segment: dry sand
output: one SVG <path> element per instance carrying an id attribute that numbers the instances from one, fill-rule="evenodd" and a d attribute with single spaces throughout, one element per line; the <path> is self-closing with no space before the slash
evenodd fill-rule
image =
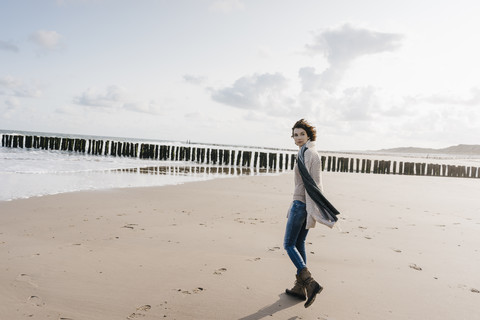
<path id="1" fill-rule="evenodd" d="M 293 286 L 295 270 L 282 247 L 286 211 L 290 203 L 293 177 L 290 172 L 276 176 L 230 178 L 175 186 L 72 193 L 0 203 L 0 319 L 65 319 L 79 320 L 100 319 L 245 319 L 480 319 L 480 254 L 478 245 L 480 234 L 480 181 L 472 179 L 336 173 L 324 173 L 324 183 L 328 198 L 342 211 L 340 229 L 331 230 L 320 225 L 311 230 L 307 239 L 308 264 L 314 276 L 325 288 L 310 308 L 284 294 L 285 288 Z"/>

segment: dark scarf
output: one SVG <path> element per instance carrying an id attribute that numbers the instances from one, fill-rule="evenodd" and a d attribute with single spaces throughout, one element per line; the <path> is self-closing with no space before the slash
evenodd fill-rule
<path id="1" fill-rule="evenodd" d="M 325 220 L 332 221 L 336 222 L 338 219 L 336 215 L 340 214 L 336 208 L 327 200 L 321 192 L 316 183 L 309 173 L 305 165 L 304 153 L 308 149 L 305 143 L 300 150 L 298 154 L 298 165 L 299 171 L 301 176 L 306 190 L 308 194 L 311 198 L 316 204 L 321 213 Z"/>

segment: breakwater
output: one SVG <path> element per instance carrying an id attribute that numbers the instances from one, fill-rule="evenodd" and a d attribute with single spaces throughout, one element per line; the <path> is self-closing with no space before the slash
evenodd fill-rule
<path id="1" fill-rule="evenodd" d="M 10 134 L 2 134 L 2 147 L 64 151 L 103 156 L 127 157 L 165 161 L 187 161 L 210 165 L 227 166 L 250 167 L 273 171 L 292 170 L 295 164 L 296 152 L 292 151 L 260 149 L 257 151 L 244 148 L 207 146 L 180 144 L 176 145 L 155 143 L 140 143 L 99 139 L 89 139 Z"/>
<path id="2" fill-rule="evenodd" d="M 187 145 L 183 144 L 171 145 L 156 143 L 137 143 L 111 140 L 37 136 L 33 135 L 2 134 L 2 147 L 15 148 L 28 148 L 74 152 L 102 156 L 131 157 L 142 159 L 173 161 L 185 161 L 222 166 L 250 167 L 274 171 L 292 170 L 296 160 L 296 151 L 259 149 L 258 151 L 224 147 Z M 480 178 L 480 168 L 473 166 L 452 165 L 418 162 L 379 160 L 363 159 L 329 155 L 321 157 L 323 171 L 332 172 L 341 172 L 375 174 L 391 174 L 406 175 L 473 178 Z"/>
<path id="3" fill-rule="evenodd" d="M 473 166 L 469 166 L 453 165 L 416 162 L 381 160 L 375 160 L 354 158 L 330 156 L 327 158 L 322 155 L 322 170 L 326 171 L 375 174 L 390 174 L 405 175 L 451 177 L 474 178 L 480 178 L 480 168 Z"/>

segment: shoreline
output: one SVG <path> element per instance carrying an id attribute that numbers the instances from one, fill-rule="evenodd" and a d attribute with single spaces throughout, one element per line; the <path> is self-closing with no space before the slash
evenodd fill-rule
<path id="1" fill-rule="evenodd" d="M 86 191 L 0 202 L 0 257 L 2 271 L 0 275 L 0 314 L 11 319 L 33 318 L 38 319 L 226 319 L 283 319 L 299 317 L 306 319 L 445 319 L 474 317 L 480 296 L 475 290 L 480 289 L 478 237 L 480 226 L 478 197 L 480 186 L 475 179 L 330 173 L 323 172 L 326 195 L 341 211 L 339 229 L 331 230 L 318 224 L 307 236 L 308 265 L 314 276 L 325 288 L 310 309 L 284 295 L 285 288 L 293 286 L 294 269 L 282 247 L 286 212 L 291 200 L 293 174 L 289 172 L 271 176 L 240 176 L 170 186 Z"/>
<path id="2" fill-rule="evenodd" d="M 0 202 L 40 197 L 50 195 L 57 195 L 74 192 L 117 189 L 124 189 L 147 187 L 159 187 L 177 185 L 186 183 L 228 178 L 234 178 L 242 176 L 257 176 L 282 174 L 284 172 L 264 172 L 253 168 L 202 166 L 191 164 L 170 164 L 152 166 L 76 172 L 36 173 L 0 173 L 5 184 L 0 187 Z"/>

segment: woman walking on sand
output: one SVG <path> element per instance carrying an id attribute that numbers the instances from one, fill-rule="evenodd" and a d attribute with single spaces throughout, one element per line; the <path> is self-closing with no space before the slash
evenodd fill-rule
<path id="1" fill-rule="evenodd" d="M 286 289 L 287 294 L 306 301 L 304 306 L 307 308 L 314 302 L 316 295 L 322 291 L 322 286 L 315 281 L 312 276 L 306 265 L 306 259 L 305 242 L 309 229 L 314 227 L 316 222 L 324 224 L 331 228 L 337 220 L 336 215 L 340 213 L 334 208 L 322 194 L 323 190 L 321 179 L 321 160 L 315 148 L 316 133 L 316 129 L 303 119 L 295 123 L 292 129 L 292 137 L 295 143 L 300 149 L 298 154 L 297 161 L 294 170 L 294 187 L 293 202 L 288 212 L 288 216 L 284 241 L 284 247 L 297 270 L 295 284 L 292 289 Z"/>

